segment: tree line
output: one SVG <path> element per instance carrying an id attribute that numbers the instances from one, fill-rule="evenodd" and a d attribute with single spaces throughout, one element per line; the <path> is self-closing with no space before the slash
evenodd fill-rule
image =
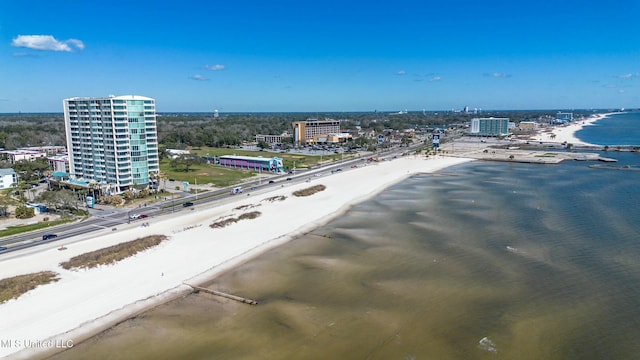
<path id="1" fill-rule="evenodd" d="M 455 112 L 412 112 L 400 114 L 378 112 L 346 113 L 337 112 L 317 113 L 270 113 L 222 114 L 218 117 L 203 113 L 187 114 L 158 113 L 157 120 L 158 141 L 163 147 L 182 149 L 190 146 L 197 147 L 207 146 L 214 147 L 236 146 L 248 141 L 253 141 L 257 134 L 281 135 L 284 131 L 292 133 L 292 122 L 315 118 L 321 119 L 328 118 L 342 120 L 341 125 L 342 130 L 353 130 L 359 127 L 363 130 L 374 130 L 377 134 L 386 129 L 400 130 L 419 127 L 443 127 L 466 123 L 475 117 L 507 117 L 516 122 L 528 120 L 540 120 L 546 117 L 553 117 L 558 112 L 554 110 L 541 111 L 484 111 L 479 114 Z M 0 148 L 12 149 L 29 146 L 66 145 L 64 122 L 63 114 L 0 114 Z M 575 117 L 592 115 L 592 110 L 574 111 Z"/>

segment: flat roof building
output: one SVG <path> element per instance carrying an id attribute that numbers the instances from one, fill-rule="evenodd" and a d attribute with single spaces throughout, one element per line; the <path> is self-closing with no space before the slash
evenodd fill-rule
<path id="1" fill-rule="evenodd" d="M 14 170 L 15 169 L 9 168 L 5 168 L 7 169 L 0 169 L 0 189 L 4 189 L 11 188 L 17 181 L 17 175 Z"/>
<path id="2" fill-rule="evenodd" d="M 159 172 L 159 164 L 156 119 L 155 100 L 148 97 L 132 95 L 98 98 L 86 98 L 76 97 L 63 100 L 65 125 L 69 163 L 69 171 L 71 179 L 83 183 L 100 183 L 108 186 L 107 191 L 113 193 L 120 193 L 136 185 L 149 186 L 150 174 Z"/>
<path id="3" fill-rule="evenodd" d="M 323 120 L 313 119 L 307 119 L 309 120 L 294 122 L 292 123 L 293 131 L 293 138 L 294 144 L 305 144 L 309 142 L 312 142 L 320 136 L 326 137 L 326 135 L 340 133 L 340 120 L 327 119 Z"/>
<path id="4" fill-rule="evenodd" d="M 471 127 L 470 134 L 477 136 L 502 136 L 509 135 L 509 118 L 475 118 L 471 120 Z"/>
<path id="5" fill-rule="evenodd" d="M 279 173 L 283 173 L 284 171 L 282 158 L 276 157 L 269 158 L 244 156 L 228 155 L 220 156 L 219 161 L 219 165 L 227 167 L 237 168 L 260 171 Z"/>

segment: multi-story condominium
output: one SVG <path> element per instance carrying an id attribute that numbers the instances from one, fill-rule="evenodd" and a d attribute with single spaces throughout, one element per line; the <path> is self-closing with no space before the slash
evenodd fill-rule
<path id="1" fill-rule="evenodd" d="M 305 121 L 294 122 L 292 123 L 293 131 L 293 139 L 295 144 L 303 144 L 317 142 L 315 139 L 321 136 L 327 137 L 325 135 L 340 133 L 340 120 L 327 119 L 323 120 L 313 119 L 309 119 Z"/>
<path id="2" fill-rule="evenodd" d="M 492 118 L 475 118 L 471 120 L 471 128 L 470 135 L 487 136 L 503 136 L 509 134 L 509 118 Z"/>
<path id="3" fill-rule="evenodd" d="M 156 121 L 155 100 L 147 97 L 132 95 L 125 96 L 111 96 L 104 98 L 71 98 L 63 100 L 66 135 L 69 160 L 69 171 L 71 179 L 82 182 L 104 184 L 110 193 L 120 193 L 134 187 L 149 186 L 151 175 L 159 173 L 159 163 Z"/>
<path id="4" fill-rule="evenodd" d="M 563 112 L 558 112 L 556 115 L 556 120 L 562 122 L 569 122 L 573 121 L 573 113 Z"/>

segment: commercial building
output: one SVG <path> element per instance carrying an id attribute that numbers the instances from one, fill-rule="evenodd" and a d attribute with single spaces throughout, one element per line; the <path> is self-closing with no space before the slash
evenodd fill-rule
<path id="1" fill-rule="evenodd" d="M 271 135 L 259 134 L 255 136 L 255 142 L 257 143 L 263 141 L 271 145 L 282 144 L 286 142 L 290 143 L 292 135 L 286 132 L 282 133 L 284 134 L 278 135 Z"/>
<path id="2" fill-rule="evenodd" d="M 282 159 L 278 157 L 269 158 L 244 156 L 228 155 L 219 157 L 219 165 L 227 167 L 238 168 L 259 171 L 278 173 L 283 173 L 284 169 Z"/>
<path id="3" fill-rule="evenodd" d="M 509 118 L 492 118 L 475 118 L 471 120 L 471 127 L 470 134 L 476 136 L 502 136 L 509 135 Z"/>
<path id="4" fill-rule="evenodd" d="M 100 98 L 69 98 L 63 100 L 65 125 L 69 163 L 69 171 L 72 183 L 78 184 L 101 183 L 110 193 L 120 193 L 134 186 L 149 186 L 150 175 L 159 173 L 159 164 L 156 119 L 155 100 L 148 97 L 133 95 Z"/>
<path id="5" fill-rule="evenodd" d="M 0 169 L 0 189 L 5 189 L 10 188 L 14 185 L 13 184 L 17 183 L 17 175 L 13 169 L 11 168 L 8 168 L 4 169 Z"/>
<path id="6" fill-rule="evenodd" d="M 26 160 L 28 161 L 32 161 L 39 158 L 43 158 L 47 155 L 44 151 L 40 150 L 27 150 L 19 149 L 17 150 L 4 150 L 0 151 L 0 154 L 5 157 L 11 164 L 15 164 L 18 161 Z"/>
<path id="7" fill-rule="evenodd" d="M 336 134 L 340 133 L 340 120 L 327 119 L 323 120 L 313 119 L 307 119 L 309 120 L 294 122 L 292 123 L 293 131 L 293 140 L 295 144 L 303 145 L 309 143 L 317 143 L 319 137 L 325 138 L 330 134 Z"/>

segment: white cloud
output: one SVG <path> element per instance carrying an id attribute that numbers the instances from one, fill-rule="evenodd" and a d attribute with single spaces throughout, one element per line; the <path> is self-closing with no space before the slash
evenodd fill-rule
<path id="1" fill-rule="evenodd" d="M 60 51 L 71 52 L 75 49 L 84 49 L 84 44 L 82 41 L 75 39 L 69 39 L 61 42 L 50 35 L 19 35 L 12 40 L 12 46 L 19 47 L 23 47 L 37 50 L 54 51 Z"/>
<path id="2" fill-rule="evenodd" d="M 634 73 L 629 73 L 625 74 L 617 75 L 616 77 L 620 79 L 629 79 L 640 76 L 640 73 L 632 74 Z"/>
<path id="3" fill-rule="evenodd" d="M 404 70 L 400 70 L 396 72 L 396 75 L 401 76 L 402 76 L 406 74 L 406 71 Z"/>
<path id="4" fill-rule="evenodd" d="M 499 73 L 496 72 L 492 73 L 485 73 L 484 75 L 489 77 L 498 78 L 509 78 L 512 76 L 509 74 L 503 73 Z"/>
<path id="5" fill-rule="evenodd" d="M 215 64 L 217 65 L 205 65 L 204 68 L 208 70 L 217 71 L 219 71 L 225 69 L 225 66 L 220 64 Z"/>
<path id="6" fill-rule="evenodd" d="M 198 74 L 191 76 L 190 79 L 200 81 L 207 81 L 210 79 Z"/>
<path id="7" fill-rule="evenodd" d="M 437 82 L 442 80 L 440 76 L 435 76 L 431 78 L 430 81 L 433 82 Z"/>

